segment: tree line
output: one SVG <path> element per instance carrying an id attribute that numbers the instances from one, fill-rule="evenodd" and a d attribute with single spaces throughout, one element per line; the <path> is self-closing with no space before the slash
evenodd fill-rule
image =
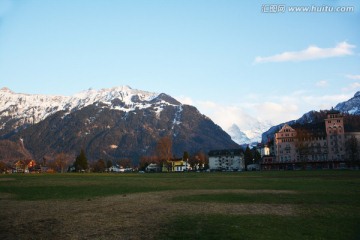
<path id="1" fill-rule="evenodd" d="M 142 156 L 140 159 L 139 170 L 144 170 L 148 165 L 152 163 L 161 166 L 165 166 L 165 168 L 171 168 L 171 161 L 181 159 L 187 162 L 191 168 L 195 169 L 197 165 L 198 166 L 205 166 L 205 169 L 208 165 L 208 159 L 207 155 L 203 152 L 199 151 L 193 154 L 190 154 L 186 151 L 184 151 L 183 155 L 180 159 L 173 155 L 172 148 L 172 140 L 170 136 L 165 136 L 160 138 L 156 146 L 154 154 L 147 156 Z"/>
<path id="2" fill-rule="evenodd" d="M 44 157 L 42 161 L 39 165 L 44 166 L 56 172 L 62 173 L 67 172 L 99 172 L 97 173 L 105 172 L 114 165 L 124 168 L 133 168 L 133 163 L 131 159 L 127 158 L 123 158 L 115 161 L 109 160 L 99 159 L 95 161 L 89 162 L 84 149 L 81 149 L 79 155 L 69 154 L 62 152 L 57 154 L 52 158 L 48 156 Z M 138 170 L 145 170 L 149 164 L 157 164 L 159 167 L 171 169 L 171 161 L 176 160 L 183 160 L 193 169 L 204 167 L 206 169 L 208 168 L 209 160 L 207 154 L 201 151 L 190 154 L 188 151 L 184 151 L 182 155 L 177 157 L 173 155 L 172 148 L 173 145 L 171 137 L 165 136 L 158 140 L 153 154 L 145 156 L 141 156 L 138 166 L 137 165 Z M 248 164 L 260 163 L 261 157 L 259 152 L 254 148 L 250 149 L 248 146 L 244 152 L 245 170 Z M 4 163 L 0 162 L 0 171 L 6 167 Z"/>

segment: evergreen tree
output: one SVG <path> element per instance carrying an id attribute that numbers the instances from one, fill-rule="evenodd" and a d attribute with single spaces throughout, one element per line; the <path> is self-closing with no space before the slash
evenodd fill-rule
<path id="1" fill-rule="evenodd" d="M 85 170 L 88 168 L 88 164 L 86 156 L 84 150 L 82 149 L 80 153 L 81 154 L 77 156 L 74 164 L 76 171 Z"/>
<path id="2" fill-rule="evenodd" d="M 253 162 L 259 164 L 261 159 L 261 155 L 258 150 L 254 147 L 252 150 L 252 156 L 255 162 Z"/>
<path id="3" fill-rule="evenodd" d="M 186 165 L 185 167 L 186 171 L 185 169 L 186 172 L 188 170 L 189 162 L 189 153 L 186 151 L 184 151 L 183 156 L 183 161 L 187 162 L 184 164 Z"/>
<path id="4" fill-rule="evenodd" d="M 245 165 L 245 170 L 247 170 L 247 167 L 248 165 L 253 163 L 253 156 L 251 151 L 249 147 L 250 146 L 248 146 L 245 151 L 244 155 Z"/>
<path id="5" fill-rule="evenodd" d="M 183 161 L 188 161 L 189 159 L 189 153 L 186 151 L 184 151 L 183 156 Z"/>
<path id="6" fill-rule="evenodd" d="M 357 138 L 354 136 L 353 136 L 345 142 L 345 145 L 347 153 L 349 157 L 349 160 L 354 161 L 356 161 L 358 158 L 359 149 L 358 144 Z"/>
<path id="7" fill-rule="evenodd" d="M 109 168 L 113 166 L 113 162 L 110 160 L 109 159 L 106 163 L 106 167 Z"/>

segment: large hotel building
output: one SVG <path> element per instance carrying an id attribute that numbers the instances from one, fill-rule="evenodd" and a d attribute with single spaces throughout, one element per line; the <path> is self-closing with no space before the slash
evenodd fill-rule
<path id="1" fill-rule="evenodd" d="M 352 151 L 356 154 L 355 159 L 359 158 L 359 149 L 356 151 L 347 147 L 347 143 L 352 139 L 356 138 L 358 143 L 358 149 L 360 144 L 360 132 L 344 132 L 344 120 L 342 115 L 339 111 L 331 110 L 327 112 L 327 116 L 325 120 L 325 131 L 305 131 L 301 129 L 295 129 L 286 124 L 281 129 L 279 132 L 275 133 L 274 142 L 274 152 L 275 156 L 263 156 L 262 169 L 283 169 L 328 168 L 328 169 L 345 167 L 350 164 L 355 165 L 352 161 L 355 155 L 350 152 Z"/>

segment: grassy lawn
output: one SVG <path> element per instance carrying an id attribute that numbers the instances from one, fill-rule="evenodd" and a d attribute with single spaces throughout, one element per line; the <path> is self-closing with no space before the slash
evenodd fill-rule
<path id="1" fill-rule="evenodd" d="M 170 208 L 178 206 L 193 206 L 193 210 L 182 213 L 175 211 L 166 217 L 166 221 L 158 223 L 160 231 L 155 234 L 154 239 L 360 239 L 360 171 L 283 171 L 279 172 L 207 173 L 139 174 L 55 174 L 51 175 L 35 174 L 16 174 L 0 176 L 0 203 L 20 204 L 30 201 L 80 201 L 120 195 L 131 195 L 135 193 L 175 193 L 163 199 L 163 204 Z M 262 206 L 269 207 L 286 205 L 294 209 L 294 215 L 277 215 L 267 213 L 233 214 L 203 210 L 197 211 L 196 206 L 231 206 L 255 208 Z M 11 196 L 11 199 L 1 199 L 2 194 L 6 196 Z M 225 193 L 221 190 L 230 190 Z M 98 238 L 107 238 L 106 235 Z"/>

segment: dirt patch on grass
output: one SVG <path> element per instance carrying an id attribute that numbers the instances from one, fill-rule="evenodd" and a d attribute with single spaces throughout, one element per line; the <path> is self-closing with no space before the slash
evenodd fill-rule
<path id="1" fill-rule="evenodd" d="M 16 195 L 8 193 L 0 192 L 0 200 L 12 199 L 16 197 L 14 196 Z"/>
<path id="2" fill-rule="evenodd" d="M 178 215 L 195 214 L 224 214 L 247 215 L 251 214 L 296 215 L 294 205 L 258 204 L 198 203 L 174 203 L 169 200 L 174 197 L 183 195 L 200 194 L 238 193 L 295 193 L 290 191 L 258 190 L 200 190 L 180 191 L 170 191 L 130 194 L 91 199 L 58 201 L 49 200 L 43 201 L 18 201 L 7 199 L 1 201 L 2 207 L 0 225 L 3 230 L 0 233 L 0 239 L 155 239 L 158 233 L 164 230 L 165 224 Z"/>
<path id="3" fill-rule="evenodd" d="M 5 178 L 0 177 L 0 182 L 1 182 L 15 181 L 17 179 L 14 178 L 9 178 L 5 177 Z"/>

